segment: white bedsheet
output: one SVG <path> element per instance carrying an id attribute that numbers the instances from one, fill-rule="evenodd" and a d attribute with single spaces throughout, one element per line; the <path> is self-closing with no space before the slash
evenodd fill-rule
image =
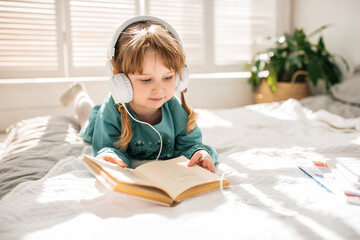
<path id="1" fill-rule="evenodd" d="M 330 115 L 325 120 L 318 117 L 319 113 L 302 107 L 297 100 L 289 100 L 281 103 L 254 105 L 236 109 L 210 110 L 200 110 L 199 124 L 202 129 L 205 143 L 214 146 L 218 152 L 220 163 L 217 170 L 218 175 L 230 169 L 231 173 L 227 177 L 231 185 L 227 188 L 185 200 L 174 208 L 165 207 L 151 202 L 107 190 L 88 172 L 77 157 L 69 157 L 58 162 L 46 176 L 39 180 L 20 184 L 0 201 L 0 239 L 169 239 L 356 239 L 360 239 L 360 205 L 352 205 L 345 202 L 339 195 L 326 192 L 298 169 L 295 163 L 299 161 L 316 160 L 330 160 L 339 155 L 354 157 L 360 157 L 360 132 L 356 130 L 356 125 L 341 124 L 334 127 L 332 117 L 341 122 L 339 116 Z M 92 150 L 85 147 L 84 153 Z"/>

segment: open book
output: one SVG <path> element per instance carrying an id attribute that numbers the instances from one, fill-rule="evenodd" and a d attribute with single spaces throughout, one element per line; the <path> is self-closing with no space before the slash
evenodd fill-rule
<path id="1" fill-rule="evenodd" d="M 123 168 L 117 165 L 85 154 L 82 159 L 84 163 L 97 179 L 112 190 L 148 199 L 171 206 L 175 206 L 179 202 L 184 199 L 195 195 L 216 189 L 229 184 L 228 180 L 224 179 L 217 175 L 201 167 L 196 165 L 192 167 L 187 166 L 189 160 L 183 156 L 169 160 L 149 162 L 141 165 L 134 169 L 127 168 Z"/>

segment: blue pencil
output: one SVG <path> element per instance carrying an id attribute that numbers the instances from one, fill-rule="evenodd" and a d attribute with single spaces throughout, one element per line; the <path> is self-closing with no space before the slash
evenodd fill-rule
<path id="1" fill-rule="evenodd" d="M 300 167 L 298 167 L 299 169 L 312 179 L 323 188 L 328 192 L 330 193 L 334 193 L 333 192 L 317 180 L 303 169 Z"/>

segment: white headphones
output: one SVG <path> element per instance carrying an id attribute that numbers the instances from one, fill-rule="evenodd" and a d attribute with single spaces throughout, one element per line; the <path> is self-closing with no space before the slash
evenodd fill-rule
<path id="1" fill-rule="evenodd" d="M 109 83 L 110 91 L 114 100 L 116 104 L 121 103 L 127 103 L 133 100 L 133 91 L 131 83 L 126 74 L 120 73 L 113 75 L 112 69 L 110 61 L 115 58 L 115 46 L 122 32 L 130 25 L 137 22 L 150 21 L 162 25 L 166 30 L 172 34 L 178 42 L 183 50 L 182 43 L 180 37 L 172 26 L 166 22 L 156 17 L 143 15 L 139 16 L 133 17 L 127 20 L 121 25 L 118 28 L 115 32 L 109 46 L 107 54 L 108 58 L 106 64 L 109 71 L 111 75 Z M 186 65 L 182 70 L 181 77 L 182 75 L 182 82 L 180 79 L 179 74 L 176 74 L 176 91 L 179 92 L 186 90 L 189 80 L 189 71 Z"/>

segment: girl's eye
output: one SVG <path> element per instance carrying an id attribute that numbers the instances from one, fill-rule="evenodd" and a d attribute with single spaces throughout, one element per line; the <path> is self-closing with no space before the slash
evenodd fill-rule
<path id="1" fill-rule="evenodd" d="M 147 82 L 151 81 L 151 79 L 141 79 L 142 82 Z"/>
<path id="2" fill-rule="evenodd" d="M 172 76 L 166 77 L 165 76 L 164 80 L 171 80 L 173 78 L 173 74 Z"/>

